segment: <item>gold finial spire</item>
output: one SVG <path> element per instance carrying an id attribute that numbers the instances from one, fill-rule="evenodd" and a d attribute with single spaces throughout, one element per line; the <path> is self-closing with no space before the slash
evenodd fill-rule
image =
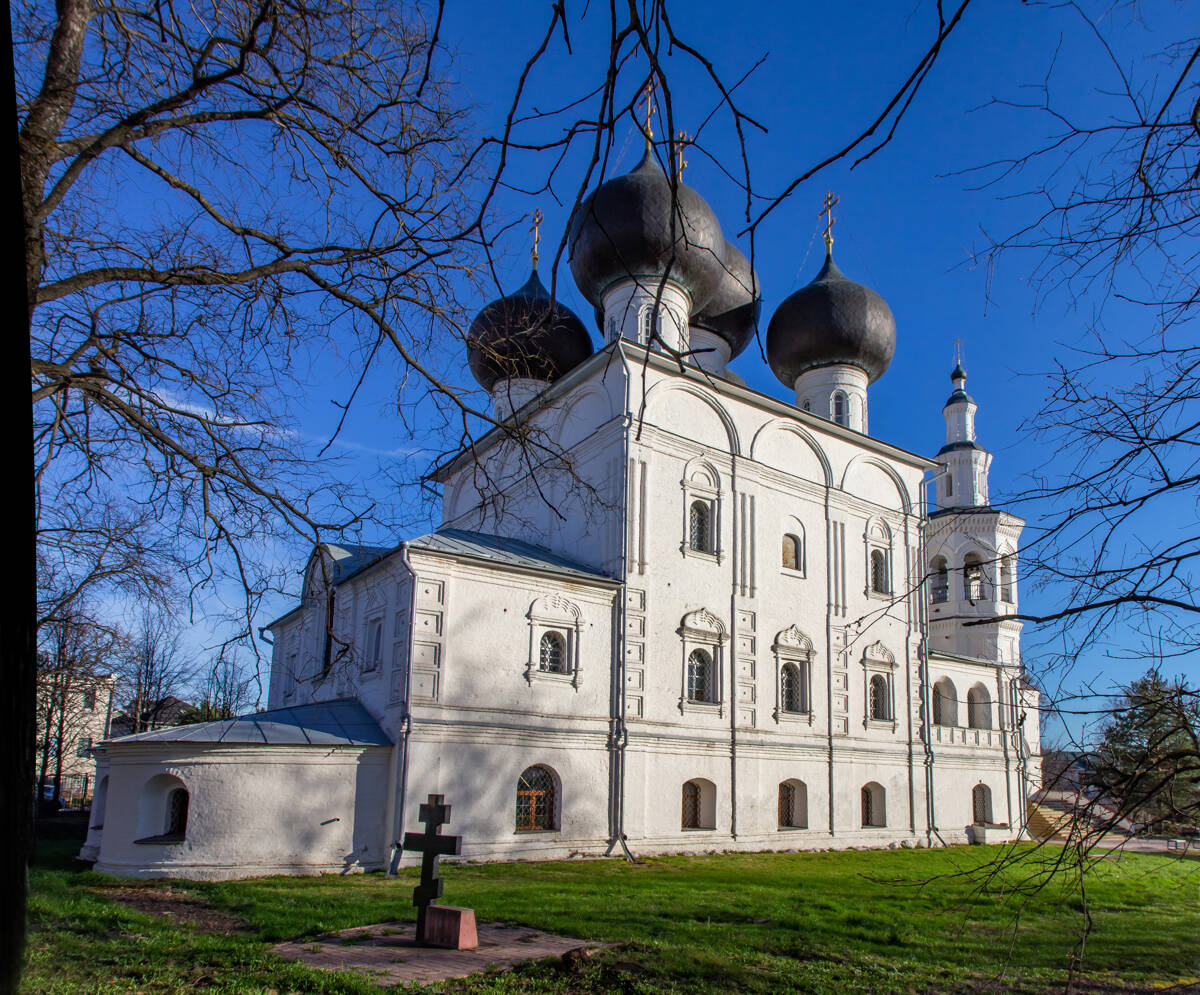
<path id="1" fill-rule="evenodd" d="M 831 190 L 826 193 L 822 209 L 818 216 L 824 215 L 825 219 L 824 240 L 827 250 L 831 254 L 833 242 L 832 229 L 836 218 L 832 212 L 834 206 L 839 203 L 840 198 Z"/>
<path id="2" fill-rule="evenodd" d="M 539 259 L 540 225 L 544 219 L 541 210 L 535 208 L 532 218 L 531 228 L 529 229 L 532 234 L 532 243 L 531 258 L 534 270 L 536 270 Z"/>
<path id="3" fill-rule="evenodd" d="M 688 163 L 684 156 L 685 149 L 690 142 L 690 138 L 685 130 L 680 129 L 678 133 L 676 150 L 677 162 L 677 166 L 676 177 L 679 183 L 682 179 L 682 174 Z"/>
<path id="4" fill-rule="evenodd" d="M 645 116 L 644 133 L 648 149 L 652 143 L 654 135 L 653 128 L 653 117 L 656 107 L 654 96 L 656 85 L 655 79 L 652 75 L 647 83 L 642 100 L 645 110 Z"/>
<path id="5" fill-rule="evenodd" d="M 962 355 L 962 345 L 963 339 L 960 337 L 954 340 L 955 352 L 956 369 L 961 367 Z"/>

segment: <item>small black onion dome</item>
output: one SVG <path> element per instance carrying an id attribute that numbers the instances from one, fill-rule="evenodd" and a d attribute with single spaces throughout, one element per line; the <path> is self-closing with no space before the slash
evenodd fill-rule
<path id="1" fill-rule="evenodd" d="M 629 279 L 658 280 L 666 274 L 690 293 L 693 312 L 707 304 L 717 289 L 724 271 L 724 239 L 715 213 L 697 192 L 679 181 L 674 205 L 670 182 L 649 148 L 634 171 L 603 183 L 584 200 L 572 219 L 569 237 L 571 271 L 582 295 L 595 306 L 601 306 L 605 294 L 616 284 Z M 678 207 L 672 220 L 672 206 Z"/>
<path id="2" fill-rule="evenodd" d="M 950 396 L 944 405 L 944 409 L 958 403 L 974 403 L 973 398 L 966 392 L 964 388 L 958 385 L 959 380 L 965 383 L 966 377 L 966 373 L 960 362 L 956 362 L 956 365 L 951 374 L 951 381 L 956 384 L 955 389 Z"/>
<path id="3" fill-rule="evenodd" d="M 731 358 L 740 354 L 748 344 L 756 330 L 761 310 L 760 283 L 747 258 L 735 245 L 726 240 L 724 270 L 716 292 L 703 309 L 692 317 L 691 324 L 718 335 L 731 347 Z"/>
<path id="4" fill-rule="evenodd" d="M 572 311 L 556 301 L 552 302 L 549 293 L 540 280 L 535 266 L 527 283 L 512 294 L 495 300 L 483 308 L 472 322 L 467 335 L 468 363 L 472 373 L 481 386 L 490 391 L 498 380 L 514 377 L 554 382 L 593 354 L 592 342 L 584 325 Z"/>
<path id="5" fill-rule="evenodd" d="M 811 369 L 832 365 L 854 365 L 865 371 L 871 383 L 878 380 L 889 366 L 895 352 L 896 330 L 894 318 L 885 300 L 873 290 L 848 279 L 837 267 L 829 250 L 823 267 L 814 280 L 785 299 L 771 318 L 767 331 L 766 348 L 769 364 L 779 380 L 791 389 L 797 377 Z"/>

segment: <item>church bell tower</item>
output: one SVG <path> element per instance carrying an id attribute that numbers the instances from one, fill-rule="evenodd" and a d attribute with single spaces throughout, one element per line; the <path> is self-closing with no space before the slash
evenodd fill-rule
<path id="1" fill-rule="evenodd" d="M 933 479 L 933 506 L 927 536 L 927 570 L 930 605 L 930 648 L 938 652 L 1008 664 L 1019 663 L 1021 622 L 1004 617 L 1016 614 L 1018 601 L 1017 576 L 1019 542 L 1024 520 L 990 505 L 988 477 L 993 456 L 976 441 L 975 418 L 978 406 L 966 389 L 966 374 L 959 356 L 950 377 L 954 388 L 943 409 L 947 439 L 935 458 L 941 467 Z M 987 624 L 969 625 L 964 623 L 987 618 L 998 620 Z"/>

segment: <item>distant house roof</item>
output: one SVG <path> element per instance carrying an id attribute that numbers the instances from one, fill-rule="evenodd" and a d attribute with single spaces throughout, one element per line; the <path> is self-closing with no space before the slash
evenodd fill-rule
<path id="1" fill-rule="evenodd" d="M 500 565 L 552 572 L 588 580 L 618 583 L 614 579 L 593 567 L 554 553 L 544 548 L 523 541 L 479 532 L 451 528 L 441 530 L 410 540 L 408 544 L 411 548 L 482 560 Z"/>
<path id="2" fill-rule="evenodd" d="M 173 727 L 126 736 L 112 741 L 117 744 L 141 742 L 172 742 L 278 745 L 322 745 L 389 746 L 391 741 L 363 706 L 355 698 L 330 701 L 264 711 L 234 718 Z"/>

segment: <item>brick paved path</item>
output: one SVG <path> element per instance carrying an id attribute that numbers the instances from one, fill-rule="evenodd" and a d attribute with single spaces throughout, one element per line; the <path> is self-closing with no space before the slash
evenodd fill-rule
<path id="1" fill-rule="evenodd" d="M 404 923 L 388 923 L 345 930 L 306 942 L 289 942 L 278 945 L 272 950 L 284 958 L 327 970 L 354 971 L 367 974 L 381 987 L 414 982 L 422 984 L 462 977 L 491 968 L 507 969 L 522 961 L 562 955 L 572 950 L 601 948 L 608 946 L 555 935 L 528 928 L 498 924 L 478 924 L 479 947 L 474 951 L 460 951 L 416 946 L 413 939 L 414 925 Z"/>

